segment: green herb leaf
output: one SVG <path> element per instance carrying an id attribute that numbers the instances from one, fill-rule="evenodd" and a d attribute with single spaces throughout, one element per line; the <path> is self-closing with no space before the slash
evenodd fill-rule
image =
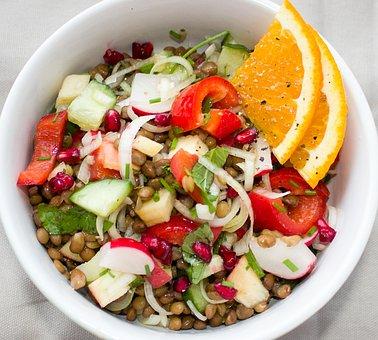
<path id="1" fill-rule="evenodd" d="M 289 180 L 289 184 L 295 188 L 300 188 L 300 185 L 296 182 L 293 180 Z"/>
<path id="2" fill-rule="evenodd" d="M 79 126 L 71 122 L 68 122 L 66 127 L 66 131 L 70 134 L 72 135 L 77 131 L 79 130 Z"/>
<path id="3" fill-rule="evenodd" d="M 206 223 L 201 226 L 188 234 L 185 238 L 182 247 L 182 251 L 185 252 L 189 254 L 194 254 L 193 250 L 192 249 L 192 245 L 197 241 L 199 241 L 207 243 L 211 243 L 213 239 L 213 234 L 210 227 L 208 223 Z"/>
<path id="4" fill-rule="evenodd" d="M 241 44 L 236 44 L 226 43 L 222 45 L 224 46 L 235 49 L 241 50 L 246 52 L 249 53 L 250 51 L 247 47 Z"/>
<path id="5" fill-rule="evenodd" d="M 170 145 L 170 151 L 174 150 L 177 146 L 178 142 L 178 138 L 176 136 L 172 141 Z"/>
<path id="6" fill-rule="evenodd" d="M 144 283 L 144 279 L 140 276 L 138 276 L 130 283 L 129 287 L 131 288 L 135 288 L 139 286 Z"/>
<path id="7" fill-rule="evenodd" d="M 308 236 L 312 236 L 317 230 L 317 227 L 316 226 L 312 226 L 308 231 L 306 235 Z"/>
<path id="8" fill-rule="evenodd" d="M 232 288 L 233 286 L 234 288 L 234 283 L 230 281 L 224 280 L 223 280 L 221 284 L 224 286 Z"/>
<path id="9" fill-rule="evenodd" d="M 317 192 L 314 190 L 305 190 L 305 195 L 309 196 L 313 196 L 317 195 Z"/>
<path id="10" fill-rule="evenodd" d="M 213 200 L 209 197 L 214 197 L 214 196 L 209 194 L 206 192 L 202 190 L 201 191 L 201 195 L 203 199 L 204 204 L 208 206 L 209 210 L 210 213 L 214 213 L 216 210 L 215 205 L 214 207 Z"/>
<path id="11" fill-rule="evenodd" d="M 173 30 L 170 30 L 169 32 L 170 38 L 179 43 L 182 43 L 186 38 L 187 34 L 185 29 L 180 29 L 180 33 Z"/>
<path id="12" fill-rule="evenodd" d="M 155 191 L 152 197 L 152 198 L 154 202 L 158 202 L 160 199 L 160 197 L 158 191 Z"/>
<path id="13" fill-rule="evenodd" d="M 207 113 L 209 113 L 212 106 L 212 101 L 210 97 L 209 97 L 205 98 L 205 99 L 202 104 L 202 112 L 206 114 Z"/>
<path id="14" fill-rule="evenodd" d="M 76 206 L 66 211 L 63 211 L 56 207 L 41 203 L 37 208 L 37 214 L 42 223 L 42 225 L 51 235 L 72 234 L 78 231 L 83 231 L 90 234 L 97 234 L 96 225 L 96 215 Z M 104 232 L 108 231 L 112 225 L 111 221 L 105 220 L 104 223 Z"/>
<path id="15" fill-rule="evenodd" d="M 151 274 L 151 270 L 148 264 L 146 264 L 145 267 L 145 271 L 147 276 L 149 276 Z"/>
<path id="16" fill-rule="evenodd" d="M 161 98 L 160 97 L 158 98 L 154 98 L 149 100 L 149 102 L 150 104 L 157 103 L 161 102 Z"/>
<path id="17" fill-rule="evenodd" d="M 197 213 L 196 208 L 194 205 L 190 210 L 189 208 L 190 213 L 193 218 L 197 218 L 198 217 Z"/>
<path id="18" fill-rule="evenodd" d="M 171 186 L 164 178 L 160 178 L 160 182 L 163 187 L 169 191 L 169 192 L 174 193 L 175 191 L 174 187 Z"/>
<path id="19" fill-rule="evenodd" d="M 193 263 L 189 268 L 188 267 L 187 274 L 189 278 L 192 283 L 197 284 L 204 278 L 206 269 L 208 265 L 205 263 L 196 259 L 194 260 L 197 262 Z M 194 257 L 196 256 L 192 255 L 193 258 L 196 258 Z"/>
<path id="20" fill-rule="evenodd" d="M 42 157 L 38 157 L 37 160 L 40 161 L 44 161 L 51 160 L 51 156 L 40 156 Z"/>
<path id="21" fill-rule="evenodd" d="M 218 254 L 219 252 L 219 248 L 227 239 L 226 234 L 225 232 L 221 232 L 214 244 L 213 248 L 213 252 L 214 254 Z"/>
<path id="22" fill-rule="evenodd" d="M 139 70 L 140 72 L 145 74 L 149 74 L 154 65 L 154 63 L 148 63 L 144 65 L 139 68 Z"/>
<path id="23" fill-rule="evenodd" d="M 293 272 L 299 271 L 298 270 L 299 268 L 289 259 L 285 259 L 282 263 L 290 270 Z"/>
<path id="24" fill-rule="evenodd" d="M 273 202 L 272 204 L 275 209 L 282 213 L 287 213 L 287 209 L 281 204 L 280 204 L 277 202 Z"/>
<path id="25" fill-rule="evenodd" d="M 106 268 L 104 268 L 100 273 L 99 275 L 100 277 L 107 274 L 109 271 L 110 273 L 110 269 Z"/>
<path id="26" fill-rule="evenodd" d="M 179 127 L 175 126 L 173 126 L 171 130 L 172 130 L 173 134 L 176 136 L 181 135 L 179 134 L 183 133 L 183 129 Z"/>
<path id="27" fill-rule="evenodd" d="M 265 275 L 264 271 L 262 270 L 255 257 L 251 250 L 249 250 L 249 252 L 245 255 L 248 262 L 249 267 L 253 270 L 258 277 L 261 278 Z"/>

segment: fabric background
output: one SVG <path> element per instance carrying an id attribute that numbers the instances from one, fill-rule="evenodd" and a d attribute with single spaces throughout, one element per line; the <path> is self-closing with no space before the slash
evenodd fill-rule
<path id="1" fill-rule="evenodd" d="M 316 27 L 330 42 L 343 57 L 358 79 L 370 103 L 376 123 L 378 122 L 378 98 L 376 94 L 378 82 L 378 40 L 378 0 L 293 0 L 306 19 Z M 360 262 L 348 280 L 331 301 L 315 315 L 299 327 L 282 339 L 373 339 L 378 337 L 378 306 L 377 302 L 378 280 L 377 272 L 378 264 L 378 222 L 377 219 L 370 240 Z M 28 278 L 17 261 L 5 236 L 2 228 L 0 228 L 0 257 L 2 265 L 0 272 L 0 339 L 93 339 L 93 336 L 75 324 L 45 299 Z M 0 107 L 2 107 L 8 92 L 21 68 L 32 54 L 45 39 L 69 19 L 84 9 L 99 1 L 93 0 L 0 0 Z"/>

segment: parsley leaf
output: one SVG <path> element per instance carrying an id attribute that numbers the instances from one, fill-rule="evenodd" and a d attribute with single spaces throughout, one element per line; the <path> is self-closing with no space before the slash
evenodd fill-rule
<path id="1" fill-rule="evenodd" d="M 51 235 L 72 234 L 78 231 L 83 231 L 90 234 L 97 234 L 96 225 L 96 215 L 81 208 L 76 206 L 66 211 L 63 211 L 56 207 L 42 203 L 38 205 L 37 212 L 38 216 L 42 223 L 42 225 Z M 113 224 L 107 220 L 104 223 L 104 232 L 108 231 Z"/>
<path id="2" fill-rule="evenodd" d="M 190 254 L 194 254 L 193 250 L 192 249 L 192 245 L 197 241 L 201 241 L 207 243 L 211 243 L 213 239 L 213 234 L 210 227 L 208 223 L 206 223 L 201 226 L 188 234 L 185 238 L 182 247 L 182 251 L 187 253 Z"/>

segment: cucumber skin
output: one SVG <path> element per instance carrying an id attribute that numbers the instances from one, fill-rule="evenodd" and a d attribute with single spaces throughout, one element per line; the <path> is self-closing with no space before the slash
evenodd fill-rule
<path id="1" fill-rule="evenodd" d="M 130 181 L 121 180 L 117 179 L 104 179 L 104 180 L 92 182 L 86 185 L 82 188 L 73 193 L 70 197 L 71 201 L 82 208 L 95 214 L 102 217 L 106 217 L 118 208 L 119 206 L 124 200 L 132 191 L 133 187 Z M 103 199 L 109 197 L 106 192 L 106 189 L 109 189 L 109 185 L 114 186 L 115 184 L 124 187 L 119 197 L 114 197 L 114 202 L 112 203 Z M 103 204 L 98 204 L 97 201 L 101 201 L 101 199 Z M 91 202 L 97 202 L 91 207 Z M 88 200 L 88 195 L 90 196 Z"/>
<path id="2" fill-rule="evenodd" d="M 207 302 L 204 298 L 201 292 L 200 286 L 197 284 L 191 284 L 191 285 L 188 289 L 183 295 L 183 299 L 186 301 L 191 300 L 194 305 L 200 313 L 203 313 L 208 303 Z"/>

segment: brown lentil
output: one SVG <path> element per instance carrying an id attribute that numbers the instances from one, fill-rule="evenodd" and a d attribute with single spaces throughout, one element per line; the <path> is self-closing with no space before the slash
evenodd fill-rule
<path id="1" fill-rule="evenodd" d="M 85 244 L 85 241 L 84 236 L 82 232 L 77 232 L 79 233 L 76 233 L 72 236 L 70 246 L 70 250 L 74 253 L 78 254 L 81 253 L 84 248 Z"/>
<path id="2" fill-rule="evenodd" d="M 207 145 L 209 149 L 211 149 L 217 146 L 217 142 L 216 139 L 210 136 L 208 136 L 205 140 L 205 144 Z"/>
<path id="3" fill-rule="evenodd" d="M 191 311 L 189 307 L 185 304 L 185 307 L 182 314 L 189 315 L 191 314 Z"/>
<path id="4" fill-rule="evenodd" d="M 135 295 L 136 294 L 140 296 L 144 296 L 145 295 L 144 290 L 144 286 L 142 285 L 138 285 L 140 286 L 136 287 L 135 291 Z"/>
<path id="5" fill-rule="evenodd" d="M 291 286 L 288 284 L 284 284 L 279 286 L 274 295 L 278 298 L 280 299 L 284 299 L 290 295 L 291 291 Z"/>
<path id="6" fill-rule="evenodd" d="M 51 200 L 51 199 L 53 196 L 53 194 L 51 192 L 50 187 L 47 181 L 43 186 L 42 189 L 42 194 L 46 199 Z"/>
<path id="7" fill-rule="evenodd" d="M 40 204 L 43 201 L 42 196 L 37 194 L 38 195 L 35 195 L 31 196 L 29 200 L 31 205 L 35 206 L 36 205 Z"/>
<path id="8" fill-rule="evenodd" d="M 222 218 L 228 215 L 231 209 L 229 204 L 225 201 L 222 201 L 218 203 L 216 209 L 216 216 L 220 218 Z"/>
<path id="9" fill-rule="evenodd" d="M 97 241 L 96 235 L 89 234 L 85 233 L 82 234 L 84 234 L 84 238 L 86 242 L 93 242 Z"/>
<path id="10" fill-rule="evenodd" d="M 133 223 L 132 226 L 133 231 L 136 233 L 142 233 L 146 228 L 146 226 L 142 220 L 138 218 L 136 218 Z"/>
<path id="11" fill-rule="evenodd" d="M 197 320 L 194 321 L 193 328 L 197 330 L 201 330 L 206 329 L 207 325 L 207 323 L 203 321 L 197 319 Z"/>
<path id="12" fill-rule="evenodd" d="M 95 75 L 98 74 L 104 79 L 109 75 L 109 66 L 106 64 L 99 64 L 93 68 L 89 73 L 90 73 L 91 79 L 94 79 Z"/>
<path id="13" fill-rule="evenodd" d="M 211 61 L 205 61 L 201 66 L 201 71 L 207 76 L 211 76 L 216 75 L 218 71 L 217 64 Z"/>
<path id="14" fill-rule="evenodd" d="M 72 235 L 67 234 L 63 234 L 65 235 L 62 235 L 62 243 L 66 243 L 70 240 L 71 236 Z"/>
<path id="15" fill-rule="evenodd" d="M 88 241 L 90 242 L 86 242 L 85 245 L 87 247 L 91 249 L 96 249 L 100 248 L 100 244 L 96 241 Z"/>
<path id="16" fill-rule="evenodd" d="M 260 302 L 260 303 L 254 306 L 254 308 L 255 312 L 260 313 L 264 312 L 268 307 L 268 306 L 267 302 L 263 301 L 265 302 Z"/>
<path id="17" fill-rule="evenodd" d="M 154 137 L 154 141 L 158 142 L 159 143 L 163 143 L 167 140 L 168 136 L 168 134 L 166 133 L 156 133 Z"/>
<path id="18" fill-rule="evenodd" d="M 33 214 L 33 219 L 37 227 L 41 227 L 42 225 L 42 223 L 38 215 L 37 211 L 34 211 Z"/>
<path id="19" fill-rule="evenodd" d="M 135 149 L 132 149 L 132 163 L 138 166 L 142 166 L 146 161 L 147 160 L 147 156 L 141 152 Z"/>
<path id="20" fill-rule="evenodd" d="M 161 297 L 168 292 L 168 287 L 169 286 L 165 285 L 163 286 L 162 286 L 158 288 L 154 289 L 154 295 L 156 298 L 160 298 Z"/>
<path id="21" fill-rule="evenodd" d="M 170 317 L 169 320 L 168 328 L 172 330 L 177 331 L 181 329 L 181 325 L 182 323 L 180 318 L 176 316 L 172 316 L 174 317 Z"/>
<path id="22" fill-rule="evenodd" d="M 44 245 L 48 243 L 49 239 L 49 235 L 47 231 L 43 228 L 38 228 L 36 232 L 36 235 L 37 239 L 40 243 Z"/>
<path id="23" fill-rule="evenodd" d="M 62 259 L 62 255 L 57 249 L 53 248 L 48 248 L 47 250 L 48 254 L 52 260 L 60 260 Z"/>
<path id="24" fill-rule="evenodd" d="M 268 273 L 264 276 L 263 280 L 263 284 L 267 290 L 271 290 L 272 289 L 275 282 L 275 278 L 273 274 L 269 273 Z"/>
<path id="25" fill-rule="evenodd" d="M 87 247 L 83 247 L 85 248 L 79 254 L 82 259 L 86 262 L 93 258 L 95 254 L 96 254 L 94 250 Z"/>
<path id="26" fill-rule="evenodd" d="M 84 287 L 86 284 L 86 277 L 84 273 L 78 269 L 75 268 L 75 269 L 71 271 L 70 282 L 71 286 L 76 290 L 77 290 Z"/>
<path id="27" fill-rule="evenodd" d="M 54 260 L 53 262 L 56 269 L 62 274 L 66 272 L 67 270 L 67 269 L 62 262 L 58 260 Z"/>
<path id="28" fill-rule="evenodd" d="M 141 199 L 146 201 L 147 200 L 151 199 L 151 198 L 155 192 L 155 191 L 152 187 L 148 186 L 145 186 L 138 190 L 138 195 Z"/>
<path id="29" fill-rule="evenodd" d="M 212 327 L 216 327 L 221 325 L 223 321 L 222 315 L 221 317 L 219 314 L 215 314 L 209 321 L 209 325 Z"/>
<path id="30" fill-rule="evenodd" d="M 157 177 L 158 176 L 162 176 L 164 174 L 165 170 L 166 167 L 169 166 L 170 162 L 170 160 L 166 159 L 161 159 L 157 161 L 156 161 L 154 165 L 155 165 L 155 169 Z"/>
<path id="31" fill-rule="evenodd" d="M 224 303 L 220 304 L 217 304 L 217 311 L 219 315 L 223 317 L 226 314 L 227 310 L 227 309 Z"/>
<path id="32" fill-rule="evenodd" d="M 156 177 L 156 173 L 153 161 L 147 160 L 143 165 L 141 169 L 142 173 L 147 177 L 151 179 Z"/>
<path id="33" fill-rule="evenodd" d="M 217 306 L 212 304 L 207 304 L 205 310 L 205 315 L 208 319 L 212 319 L 216 313 L 217 311 Z"/>
<path id="34" fill-rule="evenodd" d="M 142 130 L 141 128 L 137 134 L 138 135 L 143 136 L 152 140 L 154 139 L 154 133 L 153 133 L 142 128 Z"/>
<path id="35" fill-rule="evenodd" d="M 185 54 L 186 50 L 186 48 L 182 46 L 178 46 L 180 47 L 176 48 L 175 53 L 174 51 L 175 55 L 181 56 Z"/>
<path id="36" fill-rule="evenodd" d="M 283 236 L 281 239 L 282 241 L 286 243 L 288 247 L 294 246 L 299 243 L 302 239 L 302 237 L 298 235 L 293 235 L 291 236 Z"/>
<path id="37" fill-rule="evenodd" d="M 225 169 L 230 176 L 234 178 L 238 176 L 238 171 L 236 170 L 232 167 L 226 167 Z"/>
<path id="38" fill-rule="evenodd" d="M 173 247 L 172 252 L 172 260 L 175 261 L 182 258 L 183 254 L 182 256 L 182 251 L 177 247 Z"/>
<path id="39" fill-rule="evenodd" d="M 174 54 L 175 54 L 176 48 L 172 46 L 166 46 L 164 49 L 164 51 L 173 53 Z"/>
<path id="40" fill-rule="evenodd" d="M 185 306 L 183 302 L 173 302 L 170 307 L 170 312 L 171 312 L 176 315 L 180 315 L 183 311 Z"/>
<path id="41" fill-rule="evenodd" d="M 133 308 L 129 308 L 127 311 L 126 315 L 126 319 L 129 321 L 134 321 L 136 319 L 137 315 L 137 313 L 135 309 Z"/>
<path id="42" fill-rule="evenodd" d="M 173 302 L 174 300 L 174 296 L 172 292 L 168 292 L 166 293 L 159 298 L 160 303 L 164 304 L 168 304 Z"/>
<path id="43" fill-rule="evenodd" d="M 51 243 L 56 246 L 60 246 L 62 242 L 62 236 L 60 235 L 51 235 L 50 238 Z"/>
<path id="44" fill-rule="evenodd" d="M 185 270 L 189 268 L 189 266 L 183 259 L 179 259 L 178 261 L 177 259 L 176 266 L 178 269 Z"/>
<path id="45" fill-rule="evenodd" d="M 33 186 L 29 188 L 28 191 L 29 196 L 33 196 L 38 194 L 38 186 Z"/>
<path id="46" fill-rule="evenodd" d="M 232 309 L 228 311 L 226 316 L 225 318 L 225 322 L 224 322 L 226 326 L 231 325 L 235 323 L 236 323 L 237 319 L 237 315 L 235 311 L 235 310 Z"/>
<path id="47" fill-rule="evenodd" d="M 194 206 L 194 202 L 192 198 L 186 195 L 179 198 L 179 199 L 182 204 L 189 209 L 193 207 Z"/>
<path id="48" fill-rule="evenodd" d="M 257 243 L 263 248 L 269 248 L 274 246 L 276 242 L 276 238 L 274 236 L 270 235 L 261 235 L 257 237 Z"/>
<path id="49" fill-rule="evenodd" d="M 62 196 L 57 195 L 53 197 L 52 197 L 49 203 L 50 205 L 55 206 L 57 207 L 61 205 L 63 201 L 61 197 Z"/>
<path id="50" fill-rule="evenodd" d="M 194 317 L 187 315 L 182 318 L 182 322 L 181 329 L 186 330 L 193 328 L 194 321 L 195 321 Z"/>
<path id="51" fill-rule="evenodd" d="M 155 310 L 150 306 L 146 306 L 148 307 L 145 307 L 142 313 L 142 316 L 145 318 L 147 318 L 155 313 Z"/>
<path id="52" fill-rule="evenodd" d="M 138 296 L 134 298 L 132 303 L 132 307 L 136 310 L 138 314 L 142 313 L 143 309 L 147 306 L 147 302 L 146 298 L 141 296 Z"/>
<path id="53" fill-rule="evenodd" d="M 175 291 L 173 292 L 174 298 L 176 301 L 182 301 L 183 299 L 182 293 L 180 293 Z M 184 304 L 184 308 L 185 310 L 185 306 Z"/>
<path id="54" fill-rule="evenodd" d="M 236 313 L 237 317 L 239 320 L 243 320 L 248 318 L 252 316 L 254 313 L 254 309 L 252 308 L 248 308 L 245 306 L 241 304 L 238 304 L 236 308 Z"/>
<path id="55" fill-rule="evenodd" d="M 150 180 L 147 182 L 147 185 L 151 187 L 155 190 L 159 190 L 161 188 L 161 184 L 159 178 L 155 178 Z"/>

